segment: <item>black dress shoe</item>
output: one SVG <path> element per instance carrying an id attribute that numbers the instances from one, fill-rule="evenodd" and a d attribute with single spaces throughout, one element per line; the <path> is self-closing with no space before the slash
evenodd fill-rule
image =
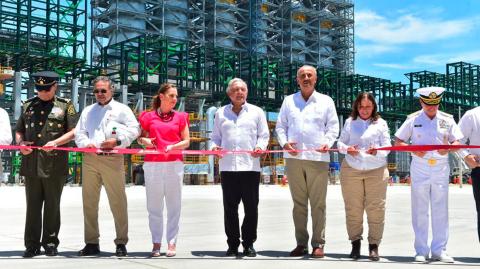
<path id="1" fill-rule="evenodd" d="M 256 257 L 256 251 L 253 246 L 248 246 L 250 247 L 245 247 L 243 253 L 244 256 L 249 257 Z"/>
<path id="2" fill-rule="evenodd" d="M 378 245 L 376 244 L 369 244 L 369 259 L 373 261 L 379 261 L 380 259 L 378 249 Z"/>
<path id="3" fill-rule="evenodd" d="M 359 239 L 352 241 L 352 249 L 349 257 L 355 260 L 357 260 L 361 257 L 360 253 L 361 245 L 361 240 Z"/>
<path id="4" fill-rule="evenodd" d="M 45 255 L 48 256 L 57 256 L 58 254 L 58 252 L 57 247 L 53 246 L 46 246 L 48 247 L 44 247 L 45 251 Z"/>
<path id="5" fill-rule="evenodd" d="M 304 246 L 298 245 L 290 252 L 289 256 L 292 257 L 297 257 L 304 256 L 308 254 L 308 248 Z"/>
<path id="6" fill-rule="evenodd" d="M 125 244 L 117 244 L 116 249 L 116 256 L 118 257 L 122 257 L 127 256 L 127 250 Z"/>
<path id="7" fill-rule="evenodd" d="M 227 256 L 231 257 L 238 256 L 238 248 L 229 247 L 226 253 L 226 257 Z"/>
<path id="8" fill-rule="evenodd" d="M 81 256 L 87 256 L 98 255 L 100 252 L 99 244 L 93 244 L 87 243 L 83 249 L 78 252 L 78 255 Z"/>
<path id="9" fill-rule="evenodd" d="M 31 247 L 27 247 L 27 248 L 24 252 L 23 257 L 26 258 L 31 258 L 35 256 L 40 255 L 41 253 L 39 248 Z"/>

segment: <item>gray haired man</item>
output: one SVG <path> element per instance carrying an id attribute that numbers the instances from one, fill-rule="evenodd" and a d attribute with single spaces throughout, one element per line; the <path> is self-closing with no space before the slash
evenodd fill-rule
<path id="1" fill-rule="evenodd" d="M 99 244 L 98 209 L 101 187 L 105 186 L 115 224 L 116 234 L 116 256 L 127 256 L 126 245 L 128 241 L 128 225 L 127 202 L 125 188 L 124 156 L 119 154 L 101 153 L 85 153 L 82 165 L 83 178 L 82 183 L 82 188 L 84 219 L 84 233 L 86 246 L 78 252 L 80 256 L 98 255 L 100 251 Z M 105 151 L 114 148 L 126 148 L 140 135 L 139 125 L 131 109 L 127 106 L 113 100 L 114 85 L 108 77 L 100 76 L 95 79 L 93 92 L 97 102 L 85 108 L 82 112 L 75 131 L 75 142 L 79 148 L 99 148 Z"/>

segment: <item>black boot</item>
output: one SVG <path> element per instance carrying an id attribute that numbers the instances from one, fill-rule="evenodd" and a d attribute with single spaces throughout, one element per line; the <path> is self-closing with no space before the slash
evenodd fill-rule
<path id="1" fill-rule="evenodd" d="M 356 260 L 360 258 L 361 240 L 359 239 L 352 241 L 352 250 L 349 257 L 355 260 Z"/>
<path id="2" fill-rule="evenodd" d="M 379 261 L 380 257 L 379 259 L 378 246 L 377 244 L 369 244 L 369 259 L 373 261 Z"/>

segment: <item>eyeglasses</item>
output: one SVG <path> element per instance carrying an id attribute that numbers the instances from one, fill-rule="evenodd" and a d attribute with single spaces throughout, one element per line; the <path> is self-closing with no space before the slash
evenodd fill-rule
<path id="1" fill-rule="evenodd" d="M 92 93 L 96 94 L 100 93 L 105 94 L 107 93 L 107 90 L 105 89 L 96 89 L 92 91 L 94 92 Z"/>

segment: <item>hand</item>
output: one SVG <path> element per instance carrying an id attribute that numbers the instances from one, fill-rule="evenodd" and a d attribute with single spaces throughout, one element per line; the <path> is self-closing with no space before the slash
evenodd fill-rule
<path id="1" fill-rule="evenodd" d="M 323 145 L 319 148 L 315 150 L 318 152 L 323 153 L 327 153 L 329 149 L 329 146 L 326 144 Z"/>
<path id="2" fill-rule="evenodd" d="M 423 158 L 426 154 L 428 152 L 424 151 L 416 151 L 411 153 L 415 155 L 418 157 Z"/>
<path id="3" fill-rule="evenodd" d="M 100 146 L 101 149 L 112 149 L 117 146 L 116 141 L 117 143 L 117 139 L 115 138 L 110 138 L 106 140 L 101 143 Z"/>
<path id="4" fill-rule="evenodd" d="M 257 158 L 259 157 L 263 154 L 263 150 L 261 148 L 257 147 L 256 146 L 254 150 L 251 154 L 252 157 Z"/>
<path id="5" fill-rule="evenodd" d="M 438 153 L 443 156 L 444 155 L 448 154 L 449 152 L 449 150 L 447 149 L 440 149 L 436 151 L 438 152 Z"/>
<path id="6" fill-rule="evenodd" d="M 157 137 L 150 138 L 144 137 L 142 137 L 138 139 L 139 144 L 144 146 L 147 147 L 156 147 L 154 143 L 154 141 L 156 138 Z"/>
<path id="7" fill-rule="evenodd" d="M 165 148 L 165 153 L 166 153 L 172 150 L 173 149 L 173 145 L 167 145 Z"/>
<path id="8" fill-rule="evenodd" d="M 20 149 L 21 154 L 24 155 L 28 155 L 32 153 L 33 151 L 33 149 L 28 149 L 24 148 L 26 149 Z M 32 143 L 34 142 L 27 141 L 23 141 L 18 144 L 21 146 L 26 146 L 34 144 Z"/>
<path id="9" fill-rule="evenodd" d="M 44 148 L 42 148 L 43 151 L 48 152 L 52 151 L 53 149 L 54 148 L 58 146 L 56 142 L 52 141 L 50 141 L 46 143 L 43 147 L 46 147 Z M 48 147 L 49 147 L 51 148 L 45 148 Z"/>
<path id="10" fill-rule="evenodd" d="M 216 146 L 212 148 L 212 151 L 219 151 L 219 152 L 216 156 L 219 158 L 222 158 L 223 156 L 222 152 L 221 154 L 220 151 L 224 150 L 222 149 L 224 148 Z"/>
<path id="11" fill-rule="evenodd" d="M 471 154 L 467 155 L 464 159 L 468 166 L 472 169 L 478 166 L 479 164 L 476 159 L 475 155 Z"/>
<path id="12" fill-rule="evenodd" d="M 283 149 L 289 151 L 288 153 L 293 156 L 299 155 L 298 154 L 298 152 L 296 152 L 296 144 L 298 143 L 294 142 L 289 142 L 284 145 Z"/>
<path id="13" fill-rule="evenodd" d="M 348 154 L 354 157 L 358 155 L 359 153 L 358 146 L 356 145 L 352 146 L 349 146 L 347 149 L 347 154 Z"/>
<path id="14" fill-rule="evenodd" d="M 377 152 L 377 149 L 372 146 L 372 147 L 369 148 L 366 152 L 366 153 L 371 155 L 376 156 Z"/>
<path id="15" fill-rule="evenodd" d="M 93 144 L 89 144 L 84 148 L 95 148 L 97 147 Z"/>

